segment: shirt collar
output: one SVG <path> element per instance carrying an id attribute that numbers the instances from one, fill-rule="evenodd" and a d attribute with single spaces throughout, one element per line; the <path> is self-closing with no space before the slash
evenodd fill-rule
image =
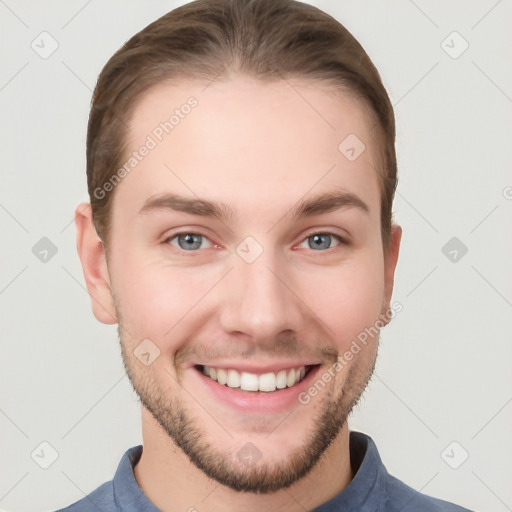
<path id="1" fill-rule="evenodd" d="M 383 464 L 374 441 L 367 435 L 353 430 L 350 434 L 350 455 L 351 465 L 356 474 L 347 487 L 339 494 L 327 502 L 316 508 L 313 512 L 333 512 L 341 510 L 345 512 L 377 512 L 383 510 L 386 499 L 386 488 L 387 470 Z"/>
<path id="2" fill-rule="evenodd" d="M 351 464 L 356 473 L 349 485 L 339 494 L 327 502 L 316 508 L 313 512 L 332 512 L 340 510 L 347 512 L 356 511 L 375 512 L 380 511 L 385 502 L 386 482 L 387 472 L 381 460 L 376 446 L 373 440 L 365 434 L 352 431 L 350 435 L 350 454 Z M 119 463 L 113 482 L 114 499 L 118 510 L 122 512 L 161 512 L 150 501 L 139 486 L 134 476 L 133 468 L 140 458 L 142 453 L 142 445 L 138 445 L 127 450 Z"/>
<path id="3" fill-rule="evenodd" d="M 113 480 L 113 490 L 116 507 L 119 512 L 162 512 L 154 506 L 143 492 L 136 480 L 133 472 L 133 468 L 139 460 L 142 454 L 142 445 L 138 445 L 127 450 L 123 456 L 119 464 Z"/>

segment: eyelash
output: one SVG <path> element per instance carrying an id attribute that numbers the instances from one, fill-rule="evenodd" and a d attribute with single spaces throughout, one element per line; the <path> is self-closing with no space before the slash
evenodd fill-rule
<path id="1" fill-rule="evenodd" d="M 348 246 L 349 242 L 344 238 L 337 234 L 329 232 L 321 231 L 313 231 L 305 236 L 302 240 L 299 245 L 300 245 L 309 238 L 313 237 L 315 235 L 327 235 L 332 237 L 338 240 L 339 244 L 333 247 L 329 247 L 328 249 L 316 251 L 309 249 L 312 251 L 322 253 L 326 253 L 330 254 L 334 250 L 335 250 L 340 246 Z M 170 241 L 173 240 L 181 235 L 194 235 L 199 236 L 208 240 L 212 243 L 207 236 L 202 234 L 191 231 L 184 231 L 175 233 L 165 239 L 162 243 L 170 245 Z M 172 247 L 180 254 L 185 254 L 190 255 L 197 252 L 202 252 L 198 249 L 187 251 L 175 246 Z"/>

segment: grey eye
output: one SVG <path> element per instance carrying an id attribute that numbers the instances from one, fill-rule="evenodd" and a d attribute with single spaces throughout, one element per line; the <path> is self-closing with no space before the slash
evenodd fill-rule
<path id="1" fill-rule="evenodd" d="M 341 238 L 336 235 L 327 233 L 316 233 L 309 236 L 303 241 L 308 243 L 308 248 L 316 250 L 328 249 L 335 246 L 332 245 L 332 239 L 334 238 L 338 240 L 337 246 L 341 243 Z"/>
<path id="2" fill-rule="evenodd" d="M 179 233 L 171 237 L 167 240 L 170 244 L 176 246 L 176 245 L 171 242 L 177 238 L 178 244 L 178 248 L 187 251 L 193 251 L 197 249 L 201 248 L 203 241 L 208 240 L 207 238 L 202 235 L 194 233 Z"/>

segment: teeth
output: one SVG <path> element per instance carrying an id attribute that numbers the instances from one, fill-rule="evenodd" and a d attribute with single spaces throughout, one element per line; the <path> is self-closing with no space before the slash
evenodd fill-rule
<path id="1" fill-rule="evenodd" d="M 223 385 L 233 388 L 240 388 L 247 391 L 257 391 L 272 392 L 278 389 L 283 389 L 287 387 L 291 387 L 304 378 L 306 371 L 305 365 L 295 369 L 283 370 L 276 373 L 273 372 L 260 375 L 254 374 L 247 372 L 239 372 L 233 369 L 212 368 L 207 366 L 203 366 L 203 373 L 207 376 Z"/>
<path id="2" fill-rule="evenodd" d="M 242 390 L 255 391 L 259 391 L 259 379 L 257 375 L 245 372 L 242 372 L 240 378 L 240 387 Z"/>
<path id="3" fill-rule="evenodd" d="M 227 383 L 228 387 L 236 388 L 240 387 L 240 375 L 238 371 L 231 369 L 227 371 Z"/>
<path id="4" fill-rule="evenodd" d="M 276 386 L 278 389 L 282 389 L 286 387 L 287 383 L 286 372 L 285 370 L 282 370 L 276 374 Z"/>
<path id="5" fill-rule="evenodd" d="M 295 385 L 296 379 L 296 373 L 294 369 L 291 369 L 288 374 L 286 380 L 287 386 L 289 387 L 293 386 L 294 383 Z M 299 373 L 300 376 L 300 370 L 298 373 Z"/>
<path id="6" fill-rule="evenodd" d="M 275 373 L 267 373 L 259 376 L 259 390 L 261 391 L 270 392 L 275 390 L 276 388 L 276 377 Z"/>
<path id="7" fill-rule="evenodd" d="M 210 369 L 209 375 L 213 380 L 217 380 L 220 384 L 225 385 L 227 382 L 227 374 L 225 370 L 220 368 L 216 370 L 216 377 L 214 371 L 212 376 L 212 369 Z M 209 367 L 204 367 L 207 368 Z"/>

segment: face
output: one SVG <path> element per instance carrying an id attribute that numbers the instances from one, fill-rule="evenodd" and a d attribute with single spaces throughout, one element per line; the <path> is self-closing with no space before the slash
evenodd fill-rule
<path id="1" fill-rule="evenodd" d="M 126 370 L 144 407 L 199 469 L 218 482 L 239 491 L 271 492 L 288 486 L 310 472 L 337 435 L 372 374 L 379 336 L 371 337 L 350 360 L 343 356 L 360 333 L 374 325 L 388 307 L 396 257 L 386 258 L 382 249 L 377 149 L 367 112 L 357 100 L 330 91 L 316 83 L 261 82 L 240 77 L 221 83 L 159 84 L 140 98 L 132 116 L 127 158 L 136 158 L 114 191 L 108 277 Z M 352 134 L 366 146 L 358 157 L 361 147 Z"/>

